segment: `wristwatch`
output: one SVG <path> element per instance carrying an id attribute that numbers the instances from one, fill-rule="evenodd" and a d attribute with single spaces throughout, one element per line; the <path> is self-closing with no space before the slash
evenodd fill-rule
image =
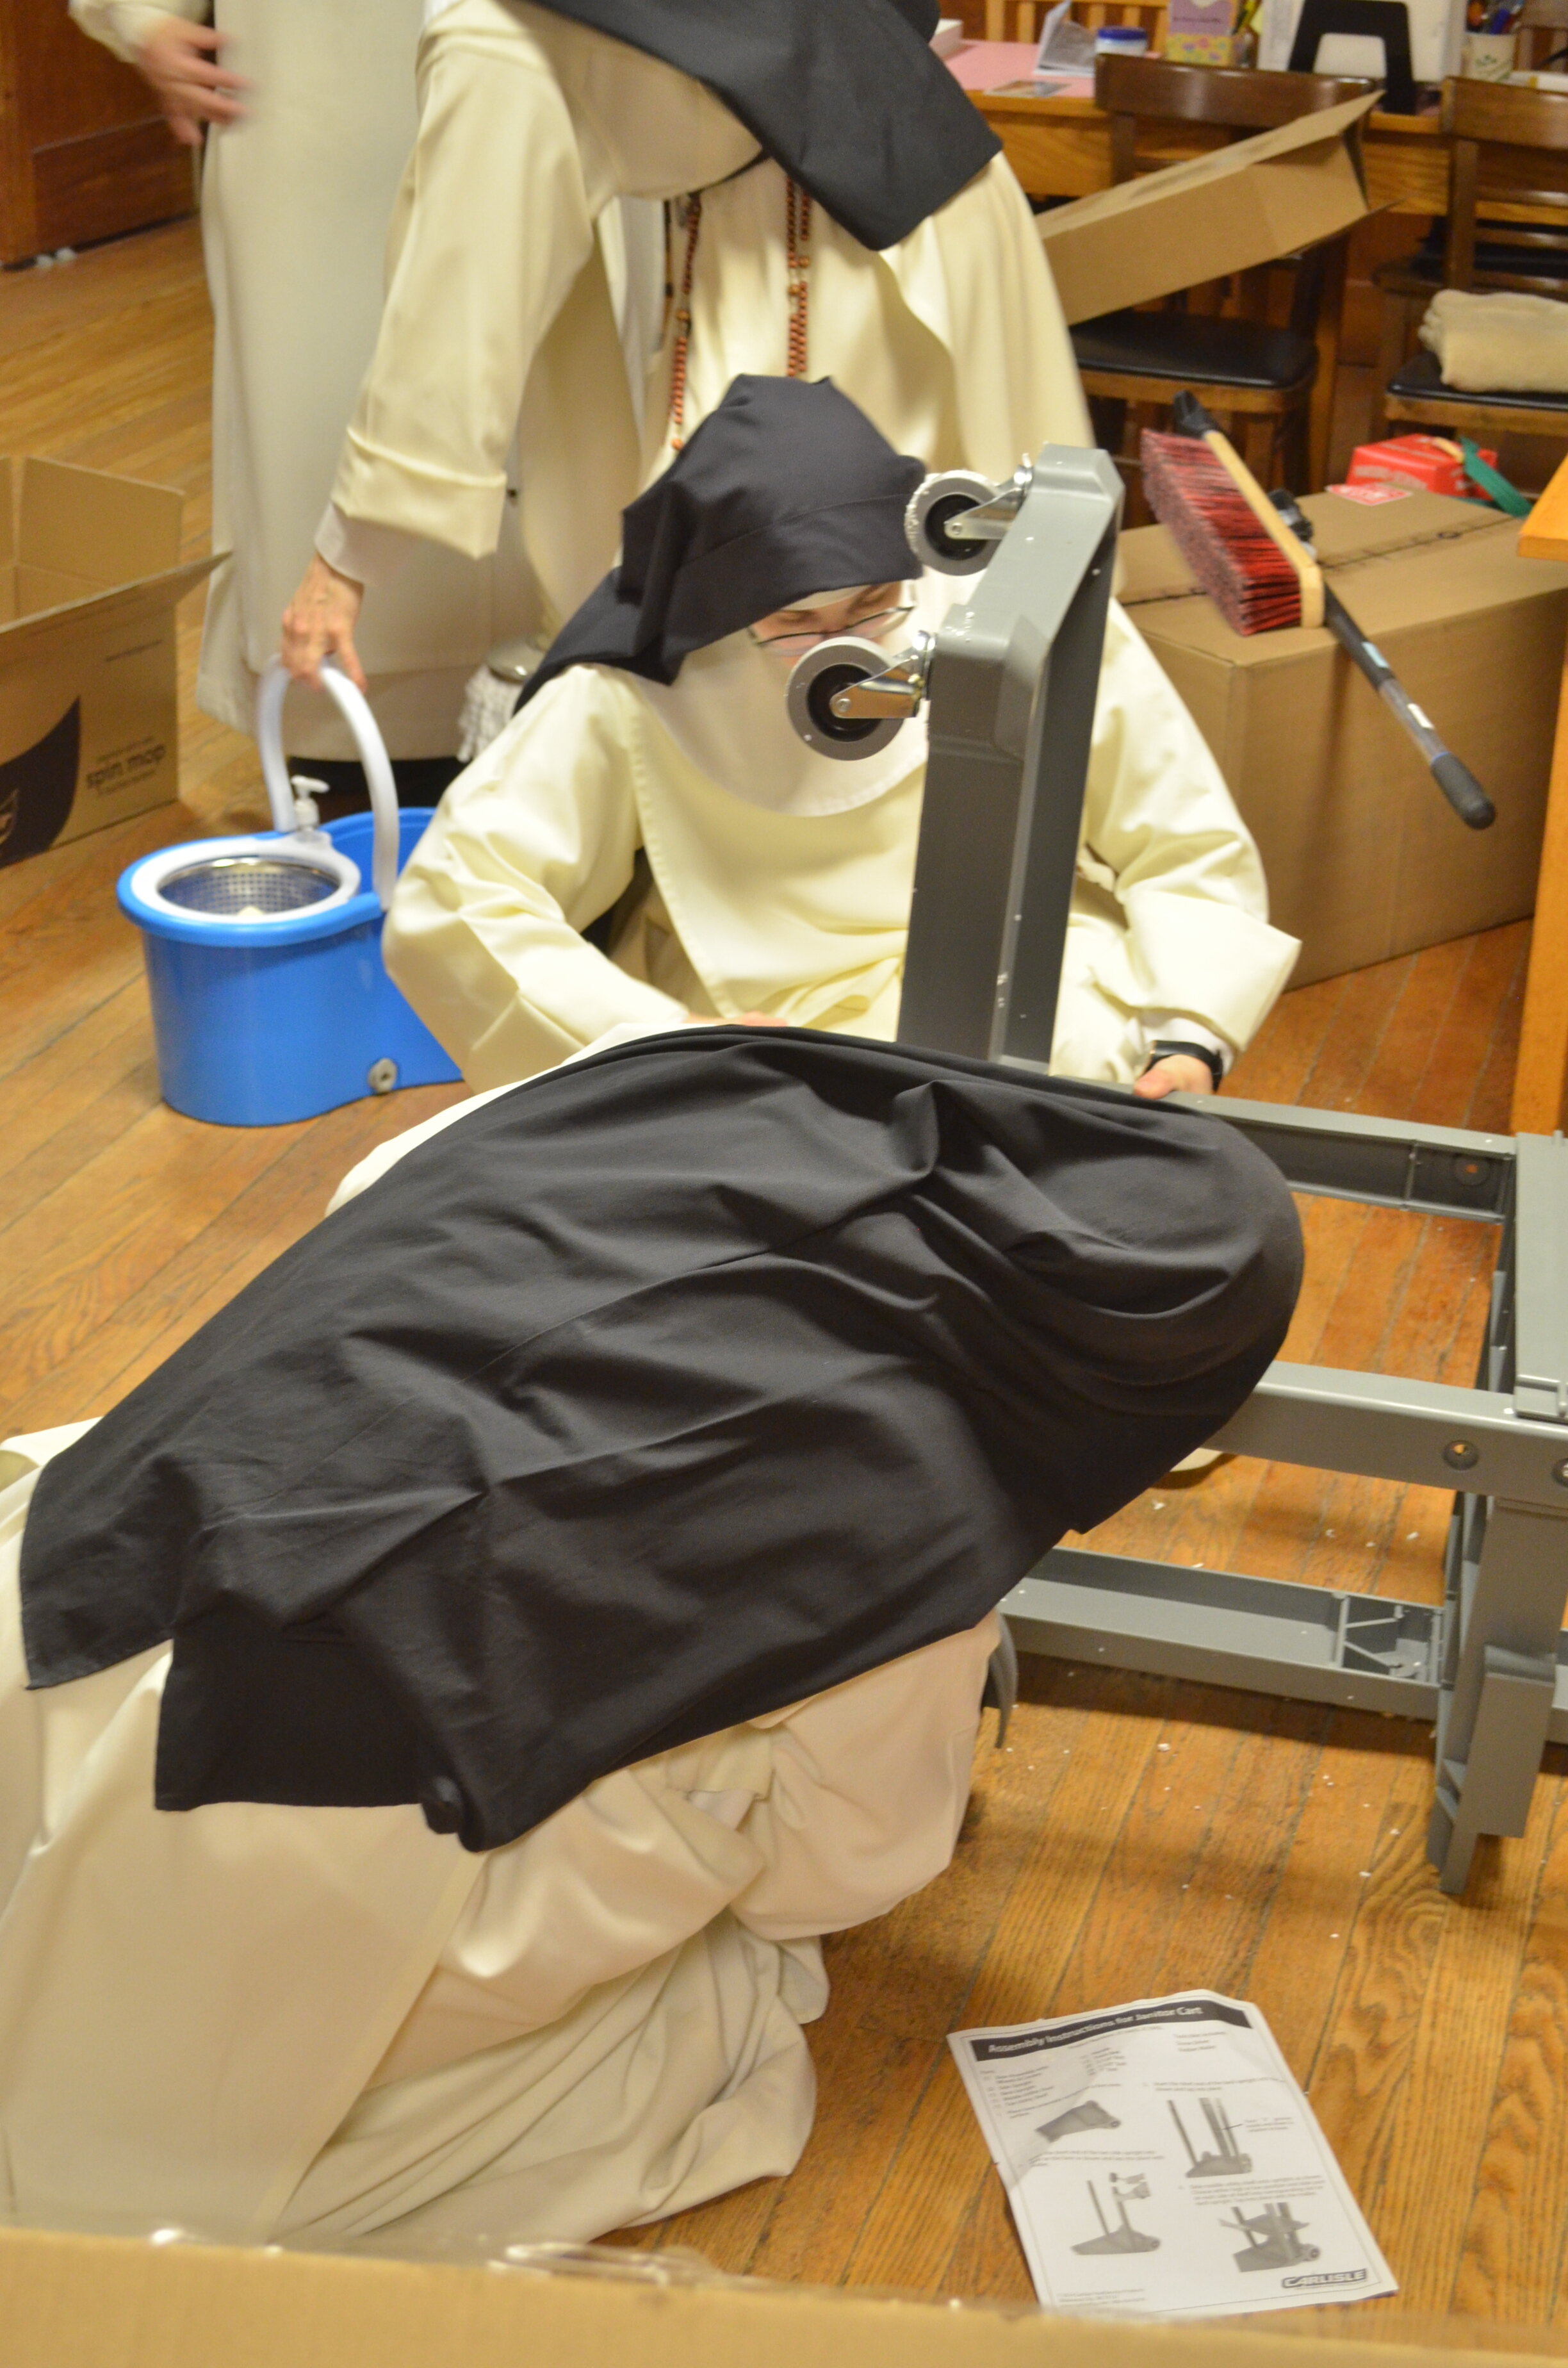
<path id="1" fill-rule="evenodd" d="M 1216 1092 L 1221 1086 L 1225 1071 L 1222 1056 L 1211 1047 L 1187 1040 L 1155 1039 L 1144 1074 L 1167 1056 L 1183 1055 L 1201 1061 L 1210 1070 Z"/>

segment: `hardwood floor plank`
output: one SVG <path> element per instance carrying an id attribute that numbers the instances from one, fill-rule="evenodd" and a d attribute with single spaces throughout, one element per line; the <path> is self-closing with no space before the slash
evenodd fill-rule
<path id="1" fill-rule="evenodd" d="M 176 842 L 189 826 L 183 807 L 165 805 L 82 843 L 88 850 L 81 863 L 63 869 L 11 916 L 0 951 L 0 1079 L 8 1079 L 17 1069 L 125 988 L 143 971 L 140 937 L 114 903 L 113 882 L 125 864 L 151 849 Z"/>
<path id="2" fill-rule="evenodd" d="M 1428 1929 L 1436 1934 L 1428 1993 L 1437 2009 L 1414 2018 L 1402 2108 L 1391 2125 L 1375 2187 L 1361 2191 L 1392 2261 L 1398 2260 L 1404 2310 L 1443 2312 L 1451 2309 L 1484 2151 L 1490 2109 L 1499 2083 L 1513 2004 L 1527 1951 L 1530 1918 L 1561 1787 L 1555 1778 L 1537 1783 L 1526 1836 L 1493 1845 L 1479 1861 L 1464 1898 L 1449 1901 Z M 1432 2178 L 1432 2135 L 1442 2132 L 1442 2177 Z M 1505 2316 L 1515 2317 L 1517 2306 L 1511 2295 Z"/>
<path id="3" fill-rule="evenodd" d="M 17 1278 L 0 1318 L 0 1422 L 30 1388 L 67 1360 L 121 1305 L 222 1213 L 260 1170 L 282 1156 L 277 1131 L 210 1129 L 179 1117 L 160 1104 L 54 1191 L 18 1216 L 4 1236 L 8 1269 Z"/>
<path id="4" fill-rule="evenodd" d="M 1380 1048 L 1416 958 L 1408 956 L 1345 976 L 1331 1024 L 1297 1099 L 1312 1107 L 1335 1110 L 1355 1108 L 1377 1061 Z"/>
<path id="5" fill-rule="evenodd" d="M 1528 1947 L 1508 2014 L 1507 2032 L 1487 2120 L 1473 2201 L 1460 2248 L 1451 2298 L 1453 2311 L 1474 2317 L 1546 2325 L 1558 2306 L 1568 2227 L 1568 2124 L 1561 2106 L 1568 2081 L 1568 1792 L 1562 1776 L 1562 1754 L 1555 1753 L 1554 1795 Z"/>
<path id="6" fill-rule="evenodd" d="M 106 1411 L 315 1223 L 342 1176 L 374 1146 L 462 1097 L 462 1087 L 442 1086 L 353 1104 L 295 1128 L 230 1131 L 174 1122 L 220 1147 L 238 1132 L 248 1149 L 242 1171 L 246 1180 L 226 1199 L 211 1196 L 204 1184 L 185 1233 L 165 1243 L 162 1259 L 135 1237 L 117 1269 L 123 1286 L 71 1345 L 0 1408 L 0 1419 L 8 1431 L 36 1429 Z"/>
<path id="7" fill-rule="evenodd" d="M 1378 1848 L 1351 1876 L 1359 1896 L 1352 1898 L 1346 1870 L 1335 1886 L 1335 1929 L 1344 1931 L 1339 1916 L 1351 1916 L 1349 1938 L 1333 2005 L 1308 2082 L 1308 2091 L 1328 2140 L 1403 2286 L 1425 2258 L 1417 2229 L 1409 2247 L 1393 2196 L 1384 2212 L 1383 2172 L 1399 2147 L 1409 2115 L 1411 2079 L 1426 2016 L 1441 2029 L 1443 2001 L 1433 1998 L 1433 1975 L 1449 1908 L 1425 1858 L 1424 1838 L 1431 1800 L 1431 1774 L 1426 1760 L 1398 1759 Z M 1428 2122 L 1423 2131 L 1428 2149 L 1437 2143 L 1437 2132 Z"/>
<path id="8" fill-rule="evenodd" d="M 1409 1111 L 1427 1077 L 1437 1036 L 1449 1013 L 1468 960 L 1470 940 L 1458 940 L 1426 949 L 1409 960 L 1400 991 L 1366 1075 L 1357 1093 L 1354 1107 L 1367 1114 L 1382 1115 Z"/>
<path id="9" fill-rule="evenodd" d="M 1518 922 L 1497 933 L 1512 942 L 1515 965 L 1502 996 L 1494 1030 L 1462 1123 L 1479 1132 L 1508 1133 L 1510 1121 L 1510 1101 L 1519 1039 L 1530 931 L 1529 922 Z"/>
<path id="10" fill-rule="evenodd" d="M 1495 930 L 1457 943 L 1468 950 L 1452 1003 L 1435 1036 L 1423 1083 L 1403 1107 L 1410 1117 L 1426 1123 L 1457 1125 L 1467 1123 L 1476 1089 L 1497 1025 L 1499 1008 L 1515 977 L 1519 950 L 1512 931 Z"/>
<path id="11" fill-rule="evenodd" d="M 1286 1860 L 1243 1977 L 1246 1995 L 1260 2005 L 1294 2074 L 1311 2090 L 1364 1899 L 1364 1874 L 1380 1849 L 1393 1841 L 1419 1851 L 1424 1845 L 1425 1815 L 1406 1825 L 1403 1803 L 1426 1772 L 1427 1737 L 1402 1723 L 1333 1713 L 1306 1789 Z"/>
<path id="12" fill-rule="evenodd" d="M 1242 1099 L 1284 1103 L 1300 1101 L 1345 993 L 1345 980 L 1335 977 L 1283 996 L 1247 1051 L 1241 1055 L 1226 1081 L 1224 1089 Z"/>
<path id="13" fill-rule="evenodd" d="M 74 1173 L 99 1155 L 160 1102 L 156 1064 L 150 1048 L 144 989 L 137 979 L 26 1065 L 17 1081 L 21 1108 L 17 1127 L 0 1132 L 0 1244 L 6 1225 L 66 1183 Z"/>

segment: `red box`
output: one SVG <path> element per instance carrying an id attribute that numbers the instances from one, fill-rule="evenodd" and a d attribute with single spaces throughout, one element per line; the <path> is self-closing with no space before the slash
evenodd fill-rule
<path id="1" fill-rule="evenodd" d="M 1412 434 L 1359 446 L 1353 451 L 1346 480 L 1347 485 L 1383 485 L 1471 499 L 1485 499 L 1465 475 L 1461 450 L 1457 442 L 1436 435 Z M 1481 449 L 1481 457 L 1489 466 L 1496 466 L 1496 452 Z"/>

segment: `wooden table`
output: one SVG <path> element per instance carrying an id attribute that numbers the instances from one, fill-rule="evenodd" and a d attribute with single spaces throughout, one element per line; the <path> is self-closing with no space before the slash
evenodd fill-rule
<path id="1" fill-rule="evenodd" d="M 1559 705 L 1511 1117 L 1513 1131 L 1549 1134 L 1558 1129 L 1568 1075 L 1568 662 L 1566 658 Z M 1521 529 L 1518 550 L 1523 556 L 1568 562 L 1568 461 L 1563 461 Z"/>
<path id="2" fill-rule="evenodd" d="M 972 94 L 974 101 L 1003 142 L 1007 156 L 1027 195 L 1039 198 L 1073 198 L 1111 186 L 1109 120 L 1091 97 L 1040 97 L 1030 94 Z M 1403 117 L 1374 111 L 1367 120 L 1364 150 L 1369 207 L 1422 216 L 1444 213 L 1447 206 L 1448 149 L 1436 116 Z M 1175 163 L 1225 144 L 1227 134 L 1202 127 L 1162 127 L 1152 123 L 1140 128 L 1140 159 Z"/>

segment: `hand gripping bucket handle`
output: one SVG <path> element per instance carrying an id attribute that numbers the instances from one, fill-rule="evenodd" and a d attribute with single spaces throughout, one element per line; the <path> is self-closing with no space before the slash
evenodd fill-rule
<path id="1" fill-rule="evenodd" d="M 371 884 L 383 913 L 388 908 L 397 876 L 400 837 L 400 813 L 391 762 L 369 703 L 354 683 L 328 658 L 321 666 L 322 685 L 340 710 L 353 734 L 369 787 L 374 826 Z M 261 678 L 257 699 L 257 739 L 261 763 L 275 830 L 287 837 L 296 832 L 293 794 L 283 748 L 281 723 L 283 702 L 291 678 L 281 659 L 274 658 Z"/>

